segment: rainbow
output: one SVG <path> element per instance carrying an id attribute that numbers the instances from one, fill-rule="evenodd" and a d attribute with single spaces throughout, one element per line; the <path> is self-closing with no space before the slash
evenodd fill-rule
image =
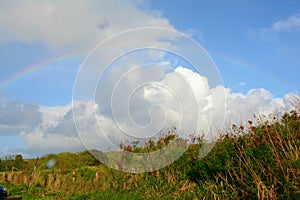
<path id="1" fill-rule="evenodd" d="M 74 52 L 71 54 L 67 54 L 62 56 L 58 56 L 52 57 L 46 60 L 44 60 L 31 66 L 29 66 L 8 77 L 2 81 L 0 83 L 0 90 L 15 82 L 21 78 L 26 76 L 30 74 L 50 66 L 51 63 L 53 63 L 61 61 L 75 57 L 84 56 L 86 53 L 79 52 L 74 54 Z"/>
<path id="2" fill-rule="evenodd" d="M 30 74 L 47 67 L 48 66 L 52 63 L 61 61 L 75 57 L 83 56 L 87 55 L 86 51 L 81 51 L 74 53 L 74 52 L 66 54 L 63 56 L 59 56 L 51 57 L 50 59 L 37 63 L 34 65 L 27 67 L 8 77 L 2 81 L 0 83 L 0 90 L 3 89 L 9 85 L 13 83 L 19 79 Z M 255 72 L 263 75 L 264 76 L 277 83 L 279 83 L 289 89 L 294 88 L 294 87 L 279 79 L 272 76 L 263 70 L 259 67 L 256 66 L 251 63 L 237 58 L 227 54 L 214 51 L 211 51 L 212 58 L 215 58 L 220 59 L 232 65 L 242 67 L 252 73 Z"/>
<path id="3" fill-rule="evenodd" d="M 211 54 L 213 58 L 216 58 L 224 61 L 235 66 L 241 67 L 248 71 L 252 73 L 257 73 L 262 75 L 275 83 L 279 83 L 280 84 L 288 89 L 292 89 L 295 87 L 291 85 L 283 81 L 283 80 L 270 75 L 270 74 L 263 70 L 262 68 L 251 63 L 237 58 L 225 53 L 221 53 L 216 51 L 212 51 Z"/>

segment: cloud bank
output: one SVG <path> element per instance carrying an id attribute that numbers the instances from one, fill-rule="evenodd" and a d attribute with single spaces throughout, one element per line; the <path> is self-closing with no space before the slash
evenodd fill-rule
<path id="1" fill-rule="evenodd" d="M 102 84 L 102 88 L 96 97 L 96 103 L 89 101 L 76 101 L 73 105 L 79 114 L 78 123 L 84 132 L 78 135 L 73 118 L 72 104 L 61 106 L 46 107 L 19 101 L 11 101 L 0 95 L 0 136 L 15 136 L 21 138 L 25 147 L 14 149 L 8 145 L 0 149 L 0 155 L 21 153 L 26 157 L 33 157 L 39 155 L 64 151 L 80 151 L 86 148 L 97 148 L 101 150 L 112 150 L 117 148 L 118 144 L 127 138 L 121 131 L 129 133 L 133 136 L 146 137 L 161 130 L 168 130 L 174 126 L 178 127 L 181 135 L 186 136 L 192 133 L 209 133 L 213 125 L 214 130 L 224 128 L 223 111 L 226 115 L 225 123 L 238 123 L 248 119 L 254 114 L 282 113 L 293 108 L 292 101 L 292 95 L 288 94 L 282 98 L 276 98 L 269 92 L 263 89 L 252 89 L 246 94 L 234 93 L 220 85 L 209 87 L 208 78 L 182 66 L 178 66 L 172 71 L 165 71 L 161 69 L 137 70 L 123 79 L 119 87 L 113 102 L 115 115 L 110 112 L 112 104 L 108 99 L 109 92 L 113 90 L 117 79 L 110 79 Z M 55 51 L 70 49 L 74 51 L 90 49 L 100 42 L 115 34 L 132 28 L 148 26 L 155 27 L 173 28 L 167 19 L 163 18 L 159 12 L 140 8 L 140 1 L 119 1 L 73 0 L 58 1 L 46 0 L 42 1 L 36 0 L 19 1 L 1 0 L 0 5 L 0 44 L 18 41 L 34 45 L 40 43 L 47 46 Z M 270 27 L 265 28 L 252 32 L 262 38 L 277 32 L 299 31 L 299 13 L 281 21 L 276 22 Z M 136 89 L 134 93 L 128 93 L 133 87 L 133 83 L 145 77 L 150 78 L 155 75 L 161 78 L 156 84 L 149 84 Z M 143 43 L 149 41 L 158 41 L 149 33 L 141 37 L 132 38 L 138 43 Z M 130 47 L 132 40 L 123 40 Z M 141 58 L 137 57 L 129 61 L 136 62 Z M 122 70 L 113 74 L 122 75 Z M 147 59 L 151 58 L 152 54 L 147 54 Z M 226 99 L 221 96 L 225 91 Z M 168 47 L 168 43 L 159 42 Z M 93 70 L 87 72 L 93 75 Z M 226 111 L 222 108 L 226 105 Z M 216 117 L 212 117 L 214 112 Z"/>
<path id="2" fill-rule="evenodd" d="M 169 72 L 165 72 L 160 82 L 154 85 L 147 85 L 136 91 L 128 105 L 122 105 L 129 107 L 131 119 L 127 118 L 127 113 L 121 113 L 124 109 L 116 110 L 116 112 L 121 115 L 117 118 L 109 114 L 104 107 L 112 105 L 101 104 L 101 101 L 97 102 L 77 102 L 73 105 L 80 111 L 80 117 L 79 122 L 86 131 L 78 135 L 74 124 L 71 104 L 58 107 L 40 107 L 37 105 L 29 105 L 21 102 L 9 101 L 1 97 L 0 135 L 14 134 L 22 138 L 26 146 L 23 150 L 23 154 L 28 157 L 49 153 L 65 151 L 80 151 L 85 149 L 81 142 L 80 138 L 84 140 L 87 148 L 97 148 L 103 150 L 114 150 L 118 144 L 126 139 L 120 130 L 125 127 L 129 130 L 135 130 L 137 124 L 141 127 L 150 124 L 153 131 L 159 129 L 166 130 L 170 129 L 173 125 L 177 126 L 180 121 L 187 120 L 182 123 L 180 128 L 181 134 L 187 136 L 194 132 L 198 133 L 209 132 L 211 126 L 215 127 L 215 130 L 224 128 L 229 123 L 238 123 L 245 122 L 252 117 L 253 114 L 281 114 L 294 108 L 291 102 L 293 102 L 293 95 L 288 94 L 282 98 L 275 98 L 271 93 L 264 89 L 252 89 L 247 94 L 233 93 L 229 89 L 222 86 L 218 86 L 213 88 L 207 88 L 206 78 L 201 75 L 179 65 L 174 71 Z M 226 103 L 226 114 L 225 125 L 223 119 L 211 118 L 212 112 L 223 112 L 217 108 Z M 226 101 L 216 101 L 214 107 L 212 104 L 212 98 L 218 97 L 219 93 L 225 91 L 226 95 Z M 144 137 L 148 137 L 150 133 L 136 133 L 135 136 Z M 116 103 L 123 101 L 122 97 L 128 97 L 125 93 L 119 96 Z M 174 98 L 174 94 L 169 91 L 166 87 L 171 88 L 175 95 L 185 97 L 178 99 Z M 0 152 L 3 154 L 15 150 L 5 148 L 5 152 Z M 189 127 L 194 127 L 194 123 L 198 123 L 197 129 L 193 130 Z M 128 76 L 126 81 L 129 83 L 133 76 Z M 135 73 L 140 73 L 141 77 L 145 72 L 141 70 Z M 165 88 L 161 88 L 159 84 L 163 84 Z M 160 105 L 157 107 L 151 107 L 151 105 Z M 130 119 L 137 123 L 132 124 Z M 183 110 L 187 111 L 182 116 Z M 107 82 L 107 88 L 111 82 Z M 162 121 L 166 123 L 161 126 Z M 98 130 L 101 128 L 102 132 Z"/>
<path id="3" fill-rule="evenodd" d="M 143 4 L 139 1 L 112 1 L 82 0 L 74 1 L 70 0 L 62 1 L 55 1 L 49 0 L 41 1 L 37 0 L 17 1 L 4 0 L 0 2 L 0 43 L 15 41 L 15 40 L 31 44 L 38 42 L 42 42 L 56 50 L 64 48 L 81 49 L 85 49 L 93 47 L 100 42 L 109 37 L 119 32 L 138 27 L 142 27 L 146 26 L 172 28 L 167 19 L 161 17 L 160 12 L 154 11 L 147 11 L 147 9 L 139 9 Z"/>

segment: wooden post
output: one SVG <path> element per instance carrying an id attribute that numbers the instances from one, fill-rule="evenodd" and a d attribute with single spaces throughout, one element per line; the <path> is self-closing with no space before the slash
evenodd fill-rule
<path id="1" fill-rule="evenodd" d="M 6 172 L 3 172 L 3 182 L 6 183 L 7 183 L 8 179 L 7 181 L 8 177 Z"/>
<path id="2" fill-rule="evenodd" d="M 17 181 L 17 174 L 12 174 L 12 179 L 11 183 L 15 185 L 18 183 L 16 183 Z"/>
<path id="3" fill-rule="evenodd" d="M 7 175 L 7 182 L 9 182 L 10 183 L 12 179 L 12 174 L 10 173 L 8 174 Z"/>
<path id="4" fill-rule="evenodd" d="M 98 181 L 99 179 L 99 172 L 97 171 L 95 175 L 95 181 Z"/>
<path id="5" fill-rule="evenodd" d="M 28 176 L 25 174 L 23 174 L 23 184 L 27 184 L 26 185 L 28 184 Z"/>
<path id="6" fill-rule="evenodd" d="M 35 170 L 36 170 L 39 158 L 40 157 L 37 157 L 33 170 L 29 178 L 29 181 L 27 190 L 28 192 L 30 188 L 32 183 L 32 179 L 34 178 L 35 174 Z"/>

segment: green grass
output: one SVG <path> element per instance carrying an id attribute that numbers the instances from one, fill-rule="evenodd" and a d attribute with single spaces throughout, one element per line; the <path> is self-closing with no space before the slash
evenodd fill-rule
<path id="1" fill-rule="evenodd" d="M 122 191 L 118 191 L 118 192 L 111 190 L 105 190 L 101 191 L 98 191 L 93 193 L 77 194 L 76 193 L 74 194 L 69 195 L 64 199 L 73 200 L 97 200 L 101 199 L 106 200 L 116 199 L 133 200 L 137 200 L 141 199 L 141 197 L 135 194 L 133 193 L 135 192 Z"/>
<path id="2" fill-rule="evenodd" d="M 101 199 L 122 199 L 126 200 L 133 199 L 141 199 L 141 197 L 132 192 L 125 190 L 119 190 L 117 191 L 108 189 L 99 191 L 83 193 L 74 193 L 66 195 L 62 192 L 52 193 L 47 193 L 47 191 L 43 189 L 38 186 L 34 186 L 27 191 L 27 189 L 28 189 L 26 185 L 20 185 L 2 184 L 9 192 L 9 196 L 12 196 L 17 197 L 21 196 L 23 200 L 29 199 L 27 200 L 44 199 L 48 200 L 56 199 L 77 200 L 75 199 L 81 200 L 88 199 L 86 200 Z"/>
<path id="3" fill-rule="evenodd" d="M 198 157 L 200 145 L 206 141 L 191 137 L 191 141 L 196 141 L 200 143 L 192 143 L 184 154 L 172 164 L 162 169 L 148 173 L 138 174 L 125 173 L 106 167 L 93 158 L 88 152 L 74 153 L 62 153 L 55 155 L 47 155 L 39 159 L 35 173 L 31 180 L 31 185 L 15 185 L 3 183 L 10 195 L 19 195 L 26 199 L 204 199 L 300 199 L 300 117 L 297 112 L 293 111 L 281 117 L 277 117 L 268 121 L 261 120 L 261 117 L 256 117 L 257 122 L 249 121 L 247 126 L 233 125 L 231 129 L 222 135 L 208 155 L 202 159 Z M 152 151 L 167 144 L 175 136 L 167 136 L 155 142 L 150 142 L 142 147 L 127 145 L 125 150 L 136 152 L 145 152 Z M 23 161 L 19 156 L 17 165 L 24 168 L 15 171 L 16 176 L 31 176 L 36 160 Z M 45 164 L 50 159 L 55 159 L 58 163 L 51 169 L 46 169 Z M 14 165 L 14 160 L 0 162 L 7 169 Z M 73 180 L 75 171 L 77 180 Z M 99 176 L 96 181 L 96 172 Z M 4 176 L 0 175 L 0 180 Z"/>

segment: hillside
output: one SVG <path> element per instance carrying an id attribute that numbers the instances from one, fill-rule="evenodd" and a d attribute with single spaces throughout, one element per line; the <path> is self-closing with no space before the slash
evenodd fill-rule
<path id="1" fill-rule="evenodd" d="M 38 159 L 24 160 L 21 155 L 8 156 L 0 161 L 0 183 L 7 188 L 9 195 L 20 195 L 25 199 L 163 199 L 287 199 L 300 199 L 300 116 L 296 111 L 292 111 L 280 117 L 275 117 L 270 120 L 264 120 L 259 116 L 255 117 L 255 121 L 248 121 L 248 125 L 232 125 L 231 129 L 221 135 L 211 152 L 204 158 L 198 158 L 199 148 L 204 141 L 199 138 L 191 138 L 188 150 L 177 160 L 169 166 L 159 170 L 147 173 L 134 174 L 117 171 L 102 164 L 87 151 L 76 153 L 63 153 L 46 155 Z M 161 141 L 165 141 L 164 145 L 176 137 L 175 135 L 168 135 L 160 140 L 142 147 L 130 146 L 123 149 L 135 152 L 143 152 L 152 151 L 162 147 Z"/>

